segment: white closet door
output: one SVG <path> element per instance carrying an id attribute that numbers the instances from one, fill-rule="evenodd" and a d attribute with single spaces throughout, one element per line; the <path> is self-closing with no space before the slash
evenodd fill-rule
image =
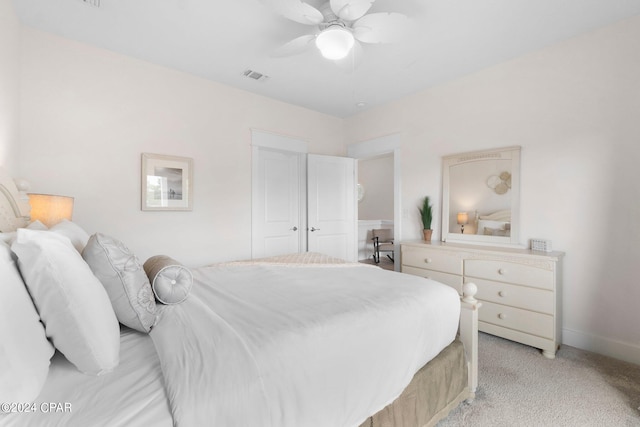
<path id="1" fill-rule="evenodd" d="M 283 152 L 260 148 L 257 152 L 257 167 L 253 179 L 253 216 L 252 257 L 256 258 L 301 252 L 301 233 L 305 233 L 301 220 L 301 166 L 304 159 L 304 154 L 292 152 Z"/>
<path id="2" fill-rule="evenodd" d="M 352 261 L 357 261 L 357 237 L 356 205 L 357 201 L 356 188 L 356 160 L 348 158 L 308 154 L 307 159 L 308 250 L 312 252 L 318 252 Z"/>

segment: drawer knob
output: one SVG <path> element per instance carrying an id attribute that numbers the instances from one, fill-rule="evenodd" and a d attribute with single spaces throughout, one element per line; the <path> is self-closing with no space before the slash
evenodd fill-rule
<path id="1" fill-rule="evenodd" d="M 498 316 L 499 319 L 504 319 L 506 318 L 506 314 L 502 313 L 499 313 Z"/>
<path id="2" fill-rule="evenodd" d="M 499 291 L 498 294 L 500 297 L 505 297 L 506 295 L 507 294 L 503 291 Z"/>
<path id="3" fill-rule="evenodd" d="M 428 264 L 432 262 L 431 258 L 427 258 L 423 261 Z"/>
<path id="4" fill-rule="evenodd" d="M 498 271 L 498 274 L 502 275 L 506 275 L 507 274 L 507 270 L 505 269 L 500 268 Z"/>

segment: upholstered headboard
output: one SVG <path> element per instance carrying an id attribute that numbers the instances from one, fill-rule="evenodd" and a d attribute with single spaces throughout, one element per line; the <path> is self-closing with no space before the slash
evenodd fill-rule
<path id="1" fill-rule="evenodd" d="M 12 178 L 8 176 L 4 170 L 0 167 L 0 232 L 9 232 L 14 231 L 18 228 L 26 226 L 29 220 L 30 207 L 27 196 L 20 194 Z"/>

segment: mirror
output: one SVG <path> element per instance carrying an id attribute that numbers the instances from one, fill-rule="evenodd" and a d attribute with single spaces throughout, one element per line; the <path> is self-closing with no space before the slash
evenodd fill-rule
<path id="1" fill-rule="evenodd" d="M 443 160 L 442 240 L 456 242 L 518 245 L 519 215 L 520 147 L 507 147 L 498 149 L 472 152 L 446 156 Z"/>

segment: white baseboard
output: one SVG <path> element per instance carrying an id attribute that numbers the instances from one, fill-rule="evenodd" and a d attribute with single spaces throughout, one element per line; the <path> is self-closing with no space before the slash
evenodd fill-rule
<path id="1" fill-rule="evenodd" d="M 640 345 L 633 344 L 612 339 L 605 337 L 564 328 L 562 332 L 564 336 L 562 340 L 564 344 L 578 348 L 640 365 Z"/>

